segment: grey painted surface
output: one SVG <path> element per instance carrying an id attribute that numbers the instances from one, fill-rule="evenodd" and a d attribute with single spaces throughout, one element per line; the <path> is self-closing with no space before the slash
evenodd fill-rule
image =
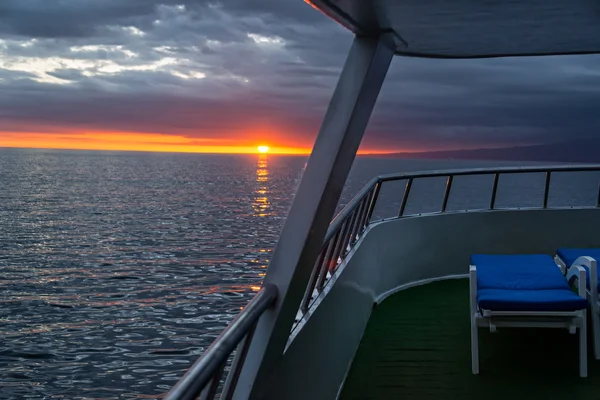
<path id="1" fill-rule="evenodd" d="M 600 209 L 567 210 L 521 210 L 442 214 L 399 219 L 377 224 L 371 227 L 342 269 L 327 294 L 289 346 L 276 371 L 270 378 L 271 384 L 267 399 L 335 399 L 364 331 L 376 298 L 384 293 L 407 283 L 449 275 L 468 273 L 469 258 L 472 253 L 545 253 L 553 255 L 557 247 L 600 247 L 600 236 L 596 233 L 600 222 Z"/>
<path id="2" fill-rule="evenodd" d="M 472 253 L 498 253 L 502 254 L 533 253 L 545 253 L 553 256 L 558 247 L 587 247 L 600 246 L 600 236 L 596 233 L 600 222 L 600 209 L 537 210 L 480 212 L 450 214 L 434 216 L 414 217 L 381 224 L 373 228 L 371 234 L 381 238 L 371 250 L 379 254 L 376 269 L 379 273 L 379 280 L 376 289 L 379 294 L 405 283 L 447 275 L 468 273 L 469 258 Z M 383 238 L 397 238 L 397 240 L 383 240 Z"/>
<path id="3" fill-rule="evenodd" d="M 375 35 L 380 32 L 391 32 L 395 35 L 396 50 L 398 54 L 426 57 L 486 57 L 554 54 L 600 53 L 600 5 L 592 0 L 516 0 L 492 1 L 465 0 L 455 1 L 433 0 L 379 0 L 375 1 L 355 0 L 308 0 L 315 6 L 353 32 L 360 35 Z"/>

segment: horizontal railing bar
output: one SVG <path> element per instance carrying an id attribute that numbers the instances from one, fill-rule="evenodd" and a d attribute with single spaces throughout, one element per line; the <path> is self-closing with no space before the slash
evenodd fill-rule
<path id="1" fill-rule="evenodd" d="M 416 178 L 445 177 L 451 175 L 455 176 L 476 175 L 482 175 L 498 173 L 505 174 L 555 172 L 575 172 L 600 171 L 600 164 L 575 164 L 573 165 L 545 166 L 517 167 L 506 167 L 484 168 L 461 169 L 436 170 L 405 173 L 397 173 L 381 175 L 375 178 L 375 182 L 383 182 Z"/>
<path id="2" fill-rule="evenodd" d="M 548 172 L 575 172 L 600 171 L 600 164 L 574 164 L 570 165 L 562 165 L 550 166 L 546 165 L 534 166 L 496 167 L 457 169 L 437 170 L 387 174 L 377 176 L 371 179 L 341 211 L 337 215 L 333 220 L 330 225 L 324 240 L 324 243 L 331 239 L 337 230 L 347 217 L 370 191 L 374 189 L 376 185 L 385 182 L 399 180 L 406 180 L 420 178 L 446 177 L 450 175 L 455 176 L 498 174 L 537 173 Z M 600 205 L 600 192 L 598 204 Z"/>
<path id="3" fill-rule="evenodd" d="M 266 283 L 248 304 L 224 330 L 197 361 L 193 364 L 179 381 L 165 396 L 163 400 L 191 400 L 196 399 L 202 390 L 209 382 L 223 364 L 260 317 L 264 311 L 270 307 L 277 297 L 279 291 L 274 283 Z"/>
<path id="4" fill-rule="evenodd" d="M 541 206 L 507 207 L 498 207 L 491 211 L 488 207 L 481 206 L 483 207 L 445 211 L 443 213 L 441 210 L 421 212 L 410 214 L 405 214 L 404 217 L 437 216 L 442 215 L 486 212 L 493 211 L 534 211 L 538 210 L 545 211 Z M 595 209 L 598 207 L 594 205 L 587 206 L 557 206 L 549 207 L 545 210 L 584 210 Z M 403 218 L 395 215 L 375 220 L 372 223 L 378 223 L 394 221 Z"/>

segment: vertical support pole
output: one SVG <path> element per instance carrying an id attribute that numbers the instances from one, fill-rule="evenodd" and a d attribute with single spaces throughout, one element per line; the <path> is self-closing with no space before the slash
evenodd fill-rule
<path id="1" fill-rule="evenodd" d="M 545 184 L 544 193 L 543 204 L 543 208 L 546 209 L 548 205 L 548 200 L 550 187 L 551 177 L 551 172 L 549 171 L 547 172 L 546 173 Z"/>
<path id="2" fill-rule="evenodd" d="M 413 178 L 409 178 L 407 181 L 404 193 L 401 201 L 401 205 L 398 213 L 398 217 L 402 217 L 404 213 L 409 196 L 413 180 Z"/>
<path id="3" fill-rule="evenodd" d="M 244 364 L 241 371 L 233 398 L 263 397 L 272 386 L 272 380 L 284 351 L 294 320 L 340 196 L 394 53 L 393 39 L 386 34 L 378 38 L 366 37 L 355 37 L 317 138 L 276 247 L 265 278 L 265 283 L 275 283 L 280 293 L 273 308 L 265 312 L 259 321 Z"/>
<path id="4" fill-rule="evenodd" d="M 349 225 L 348 230 L 345 236 L 343 245 L 342 246 L 342 250 L 340 254 L 341 260 L 343 261 L 348 250 L 348 245 L 349 247 L 350 242 L 353 238 L 353 233 L 355 225 L 359 215 L 360 207 L 357 207 L 352 214 L 348 217 L 349 221 Z"/>
<path id="5" fill-rule="evenodd" d="M 362 221 L 365 220 L 368 212 L 367 209 L 369 205 L 369 201 L 368 200 L 370 196 L 365 196 L 361 201 L 361 203 L 357 211 L 357 218 L 354 224 L 353 229 L 351 233 L 351 239 L 350 246 L 352 247 L 357 241 L 357 236 L 361 228 L 361 226 L 364 222 Z"/>
<path id="6" fill-rule="evenodd" d="M 233 394 L 233 390 L 236 386 L 238 380 L 241 367 L 245 360 L 250 343 L 256 327 L 256 323 L 243 339 L 238 346 L 236 356 L 232 363 L 231 367 L 226 379 L 221 396 L 221 400 L 231 400 Z"/>
<path id="7" fill-rule="evenodd" d="M 499 178 L 499 173 L 495 173 L 494 175 L 492 192 L 490 201 L 490 205 L 489 209 L 492 210 L 494 209 L 495 205 L 497 191 Z"/>
<path id="8" fill-rule="evenodd" d="M 364 221 L 362 221 L 360 229 L 359 228 L 359 233 L 362 232 L 362 228 L 367 226 L 369 223 L 374 212 L 377 202 L 380 191 L 382 186 L 382 182 L 377 182 L 373 190 L 372 196 L 370 198 L 368 205 L 368 211 L 366 217 Z"/>
<path id="9" fill-rule="evenodd" d="M 442 213 L 446 211 L 447 205 L 449 198 L 451 190 L 453 179 L 453 175 L 449 175 L 447 179 L 447 183 L 446 186 L 442 205 L 441 210 Z"/>

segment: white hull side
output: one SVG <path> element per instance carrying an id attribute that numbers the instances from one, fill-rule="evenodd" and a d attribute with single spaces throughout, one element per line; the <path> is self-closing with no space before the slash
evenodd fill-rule
<path id="1" fill-rule="evenodd" d="M 600 224 L 600 209 L 566 209 L 562 210 L 516 210 L 443 214 L 411 217 L 378 223 L 369 228 L 352 255 L 348 257 L 327 293 L 289 345 L 276 374 L 270 378 L 272 383 L 267 399 L 335 399 L 356 351 L 376 300 L 414 282 L 467 274 L 471 253 L 541 253 L 554 254 L 557 247 L 600 247 L 600 236 L 597 231 Z"/>

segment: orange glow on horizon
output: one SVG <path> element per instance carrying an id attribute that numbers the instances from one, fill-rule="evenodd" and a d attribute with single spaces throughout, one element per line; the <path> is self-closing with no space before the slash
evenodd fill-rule
<path id="1" fill-rule="evenodd" d="M 44 133 L 0 132 L 0 147 L 36 148 L 51 149 L 91 150 L 130 151 L 202 153 L 226 153 L 255 154 L 262 151 L 253 144 L 239 145 L 240 140 L 189 138 L 179 135 L 137 133 L 133 132 L 94 132 L 72 133 Z M 266 147 L 266 152 L 273 154 L 292 154 L 305 155 L 310 154 L 311 148 L 307 148 L 284 146 L 258 146 L 261 148 Z M 227 144 L 232 142 L 237 144 Z"/>
<path id="2" fill-rule="evenodd" d="M 54 149 L 77 150 L 139 151 L 154 152 L 210 153 L 255 154 L 266 154 L 310 155 L 312 142 L 307 147 L 254 145 L 255 144 L 240 145 L 240 140 L 207 138 L 189 138 L 182 135 L 156 134 L 129 132 L 80 132 L 76 133 L 68 132 L 64 133 L 14 132 L 0 132 L 0 147 Z M 358 154 L 379 154 L 390 153 L 389 149 L 382 151 L 367 149 L 361 149 Z M 277 141 L 277 136 L 273 134 L 268 136 L 272 141 Z M 257 136 L 254 132 L 250 132 L 248 137 Z M 247 143 L 256 141 L 248 139 Z"/>

